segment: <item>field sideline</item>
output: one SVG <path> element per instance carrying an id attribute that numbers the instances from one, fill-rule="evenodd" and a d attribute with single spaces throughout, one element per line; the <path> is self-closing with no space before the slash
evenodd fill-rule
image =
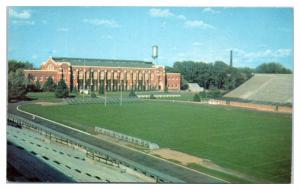
<path id="1" fill-rule="evenodd" d="M 264 112 L 217 106 L 203 105 L 194 105 L 177 103 L 161 102 L 145 102 L 143 103 L 124 104 L 123 106 L 115 105 L 110 105 L 106 108 L 101 104 L 77 105 L 49 106 L 43 106 L 34 104 L 21 106 L 22 109 L 56 121 L 82 130 L 91 131 L 94 126 L 98 126 L 110 129 L 124 133 L 157 143 L 162 147 L 166 147 L 210 160 L 221 166 L 236 170 L 259 179 L 268 180 L 277 183 L 290 183 L 291 161 L 292 114 L 283 114 Z"/>

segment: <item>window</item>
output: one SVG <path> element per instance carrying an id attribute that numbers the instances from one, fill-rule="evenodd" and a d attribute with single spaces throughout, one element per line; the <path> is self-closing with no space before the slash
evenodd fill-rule
<path id="1" fill-rule="evenodd" d="M 151 80 L 154 80 L 154 74 L 152 72 L 151 76 Z"/>
<path id="2" fill-rule="evenodd" d="M 127 79 L 128 81 L 131 77 L 131 74 L 129 73 L 127 73 Z"/>
<path id="3" fill-rule="evenodd" d="M 101 72 L 100 75 L 101 80 L 104 80 L 105 72 Z"/>
<path id="4" fill-rule="evenodd" d="M 138 79 L 141 80 L 142 80 L 142 76 L 143 78 L 142 73 L 139 73 L 139 75 Z"/>
<path id="5" fill-rule="evenodd" d="M 113 76 L 115 77 L 112 79 L 118 79 L 118 73 L 116 72 L 114 72 Z"/>
<path id="6" fill-rule="evenodd" d="M 47 67 L 47 70 L 54 70 L 54 66 L 51 64 L 50 63 Z"/>
<path id="7" fill-rule="evenodd" d="M 79 72 L 79 79 L 83 79 L 83 72 L 81 72 L 83 71 Z"/>
<path id="8" fill-rule="evenodd" d="M 97 80 L 98 76 L 97 75 L 98 73 L 97 72 L 93 72 L 93 76 L 94 80 Z"/>
<path id="9" fill-rule="evenodd" d="M 137 78 L 137 74 L 135 73 L 133 73 L 133 80 L 136 80 Z"/>

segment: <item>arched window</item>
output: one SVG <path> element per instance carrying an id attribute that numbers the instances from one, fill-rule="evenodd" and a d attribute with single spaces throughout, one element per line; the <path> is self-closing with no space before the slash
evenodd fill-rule
<path id="1" fill-rule="evenodd" d="M 51 64 L 50 63 L 47 67 L 47 70 L 54 70 L 54 66 Z"/>

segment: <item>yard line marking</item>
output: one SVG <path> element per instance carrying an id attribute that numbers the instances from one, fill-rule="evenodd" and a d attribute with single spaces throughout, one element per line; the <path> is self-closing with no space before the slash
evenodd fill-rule
<path id="1" fill-rule="evenodd" d="M 188 167 L 175 163 L 165 159 L 149 154 L 143 152 L 117 143 L 115 143 L 105 140 L 106 141 L 128 149 L 141 153 L 145 155 L 150 156 L 154 158 L 159 159 L 161 160 L 175 165 L 192 171 L 200 174 L 205 175 L 209 177 L 214 178 L 218 180 L 222 181 L 226 183 L 232 183 L 228 181 L 217 177 L 215 176 L 210 175 Z M 19 106 L 23 106 L 22 105 L 18 105 L 17 108 L 18 111 L 28 114 L 32 116 L 34 116 L 56 124 L 78 132 L 81 133 L 98 138 L 100 138 L 86 132 L 79 130 L 63 124 L 57 122 L 40 116 L 36 115 L 26 111 L 21 110 L 19 107 Z M 105 139 L 100 139 L 103 140 Z"/>

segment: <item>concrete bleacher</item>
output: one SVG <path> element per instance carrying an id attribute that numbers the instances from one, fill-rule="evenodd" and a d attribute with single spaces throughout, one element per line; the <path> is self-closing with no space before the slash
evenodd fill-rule
<path id="1" fill-rule="evenodd" d="M 233 98 L 238 98 L 247 100 L 267 102 L 286 103 L 292 103 L 293 95 L 293 74 L 255 74 L 253 77 L 241 85 L 237 88 L 224 95 L 224 97 Z"/>
<path id="2" fill-rule="evenodd" d="M 51 141 L 45 139 L 39 134 L 33 131 L 27 129 L 23 129 L 7 126 L 7 139 L 14 144 L 21 147 L 49 165 L 55 168 L 66 175 L 78 182 L 99 182 L 103 183 L 108 182 L 153 182 L 153 179 L 149 177 L 141 175 L 141 174 L 123 166 L 116 166 L 110 165 L 95 161 L 86 157 L 86 152 L 77 148 L 64 145 Z"/>

